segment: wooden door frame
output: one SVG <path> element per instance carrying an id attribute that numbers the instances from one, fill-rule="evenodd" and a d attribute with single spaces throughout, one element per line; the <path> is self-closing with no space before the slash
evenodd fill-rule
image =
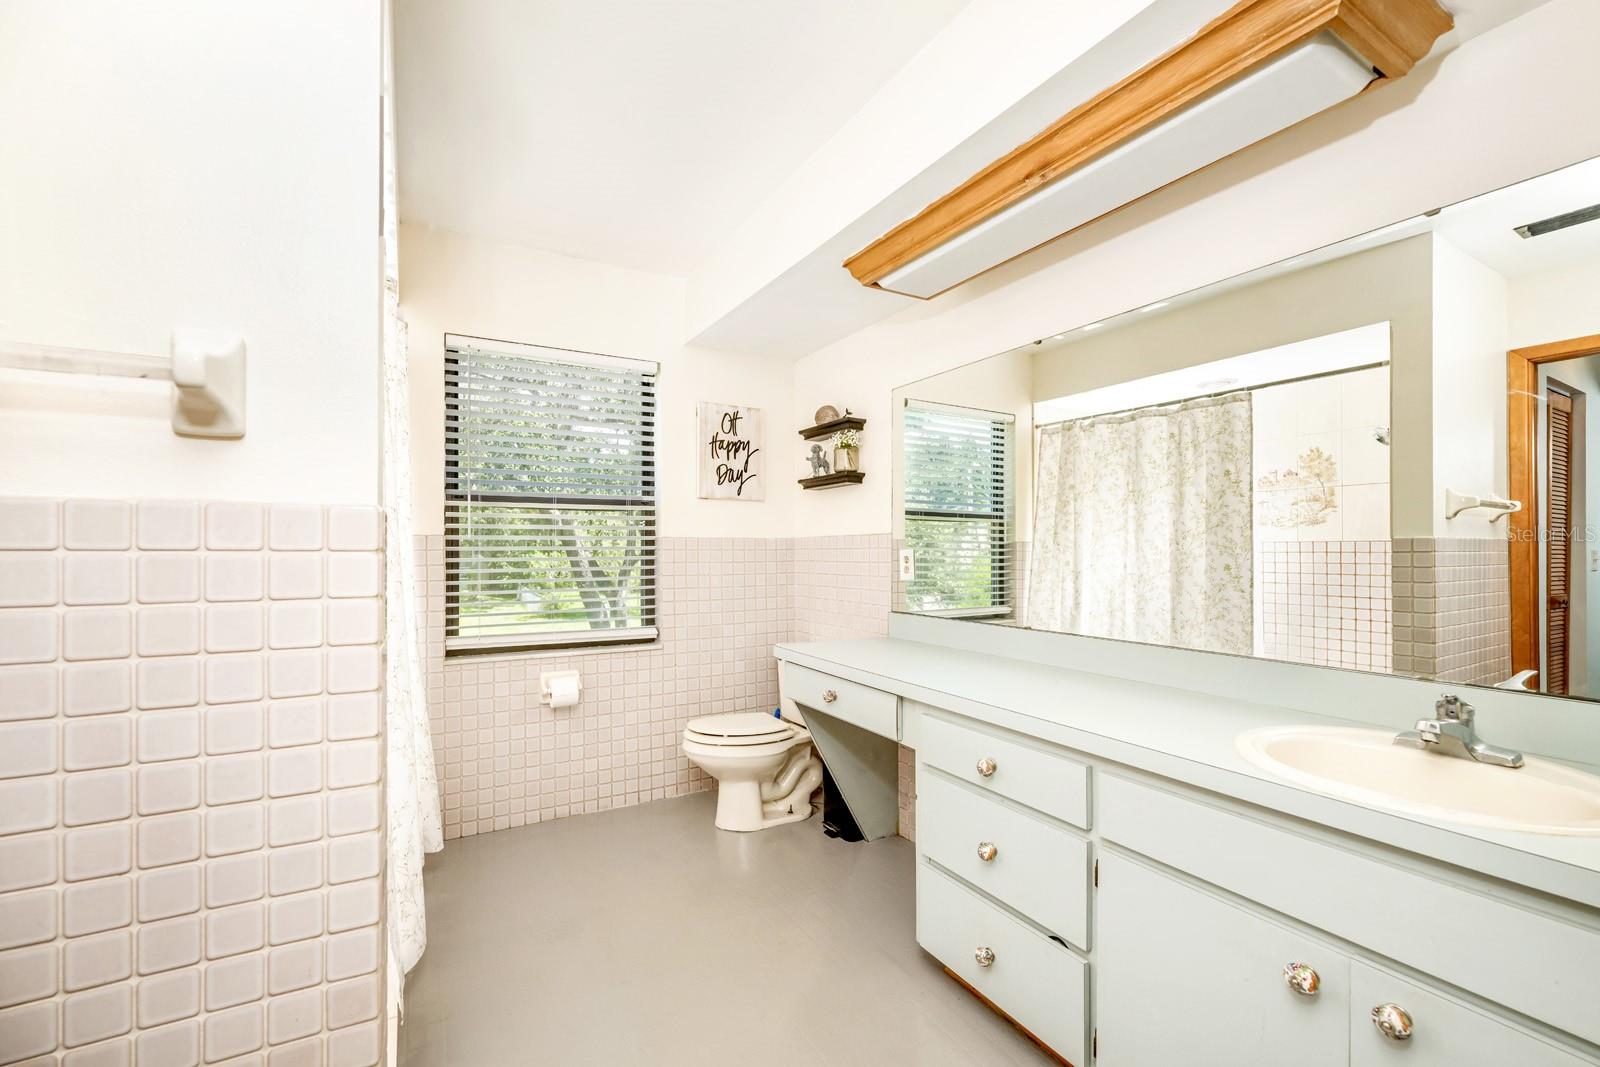
<path id="1" fill-rule="evenodd" d="M 1542 365 L 1600 354 L 1600 333 L 1508 351 L 1507 355 L 1508 449 L 1508 492 L 1511 499 L 1522 502 L 1522 509 L 1509 515 L 1511 672 L 1530 670 L 1543 673 L 1539 655 L 1539 554 L 1537 549 L 1539 408 L 1538 367 Z"/>

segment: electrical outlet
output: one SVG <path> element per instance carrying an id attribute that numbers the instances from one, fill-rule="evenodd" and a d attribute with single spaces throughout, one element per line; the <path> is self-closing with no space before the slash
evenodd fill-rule
<path id="1" fill-rule="evenodd" d="M 915 574 L 914 551 L 909 549 L 902 549 L 899 554 L 899 576 L 901 580 L 907 581 L 914 580 Z"/>

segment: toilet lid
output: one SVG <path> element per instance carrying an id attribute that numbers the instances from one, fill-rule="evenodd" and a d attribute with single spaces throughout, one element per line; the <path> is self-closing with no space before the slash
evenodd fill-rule
<path id="1" fill-rule="evenodd" d="M 772 742 L 792 736 L 793 730 L 790 725 L 772 715 L 760 712 L 738 712 L 703 716 L 688 720 L 685 732 L 707 743 L 747 744 Z"/>

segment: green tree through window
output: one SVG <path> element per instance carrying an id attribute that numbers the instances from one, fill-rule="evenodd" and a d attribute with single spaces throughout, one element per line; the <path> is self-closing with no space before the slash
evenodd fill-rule
<path id="1" fill-rule="evenodd" d="M 446 441 L 447 645 L 451 650 L 529 648 L 654 638 L 655 615 L 655 365 L 519 345 L 492 348 L 453 337 L 446 354 Z"/>
<path id="2" fill-rule="evenodd" d="M 905 584 L 905 610 L 928 613 L 1005 613 L 1011 606 L 1011 546 L 1010 465 L 1012 420 L 1007 416 L 966 409 L 908 406 L 904 413 L 904 523 L 906 547 L 913 555 L 914 577 Z"/>

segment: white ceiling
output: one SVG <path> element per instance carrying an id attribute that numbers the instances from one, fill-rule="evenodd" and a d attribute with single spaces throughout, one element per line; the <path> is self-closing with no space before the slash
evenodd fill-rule
<path id="1" fill-rule="evenodd" d="M 1433 221 L 1433 230 L 1507 279 L 1600 260 L 1600 219 L 1526 239 L 1515 233 L 1513 227 L 1542 220 L 1600 203 L 1600 158 L 1591 160 L 1481 196 L 1443 210 Z"/>
<path id="2" fill-rule="evenodd" d="M 1234 0 L 1101 0 L 1094 4 L 1041 0 L 394 0 L 401 219 L 594 261 L 686 277 L 687 342 L 730 351 L 798 357 L 915 303 L 862 287 L 840 266 L 843 259 L 1093 92 L 1184 36 Z M 1444 0 L 1458 26 L 1434 47 L 1436 56 L 1549 0 Z M 1411 80 L 1419 88 L 1439 74 L 1435 64 Z"/>
<path id="3" fill-rule="evenodd" d="M 960 0 L 395 0 L 395 34 L 401 219 L 601 262 L 677 275 L 687 274 L 778 183 L 819 147 L 968 2 Z"/>

